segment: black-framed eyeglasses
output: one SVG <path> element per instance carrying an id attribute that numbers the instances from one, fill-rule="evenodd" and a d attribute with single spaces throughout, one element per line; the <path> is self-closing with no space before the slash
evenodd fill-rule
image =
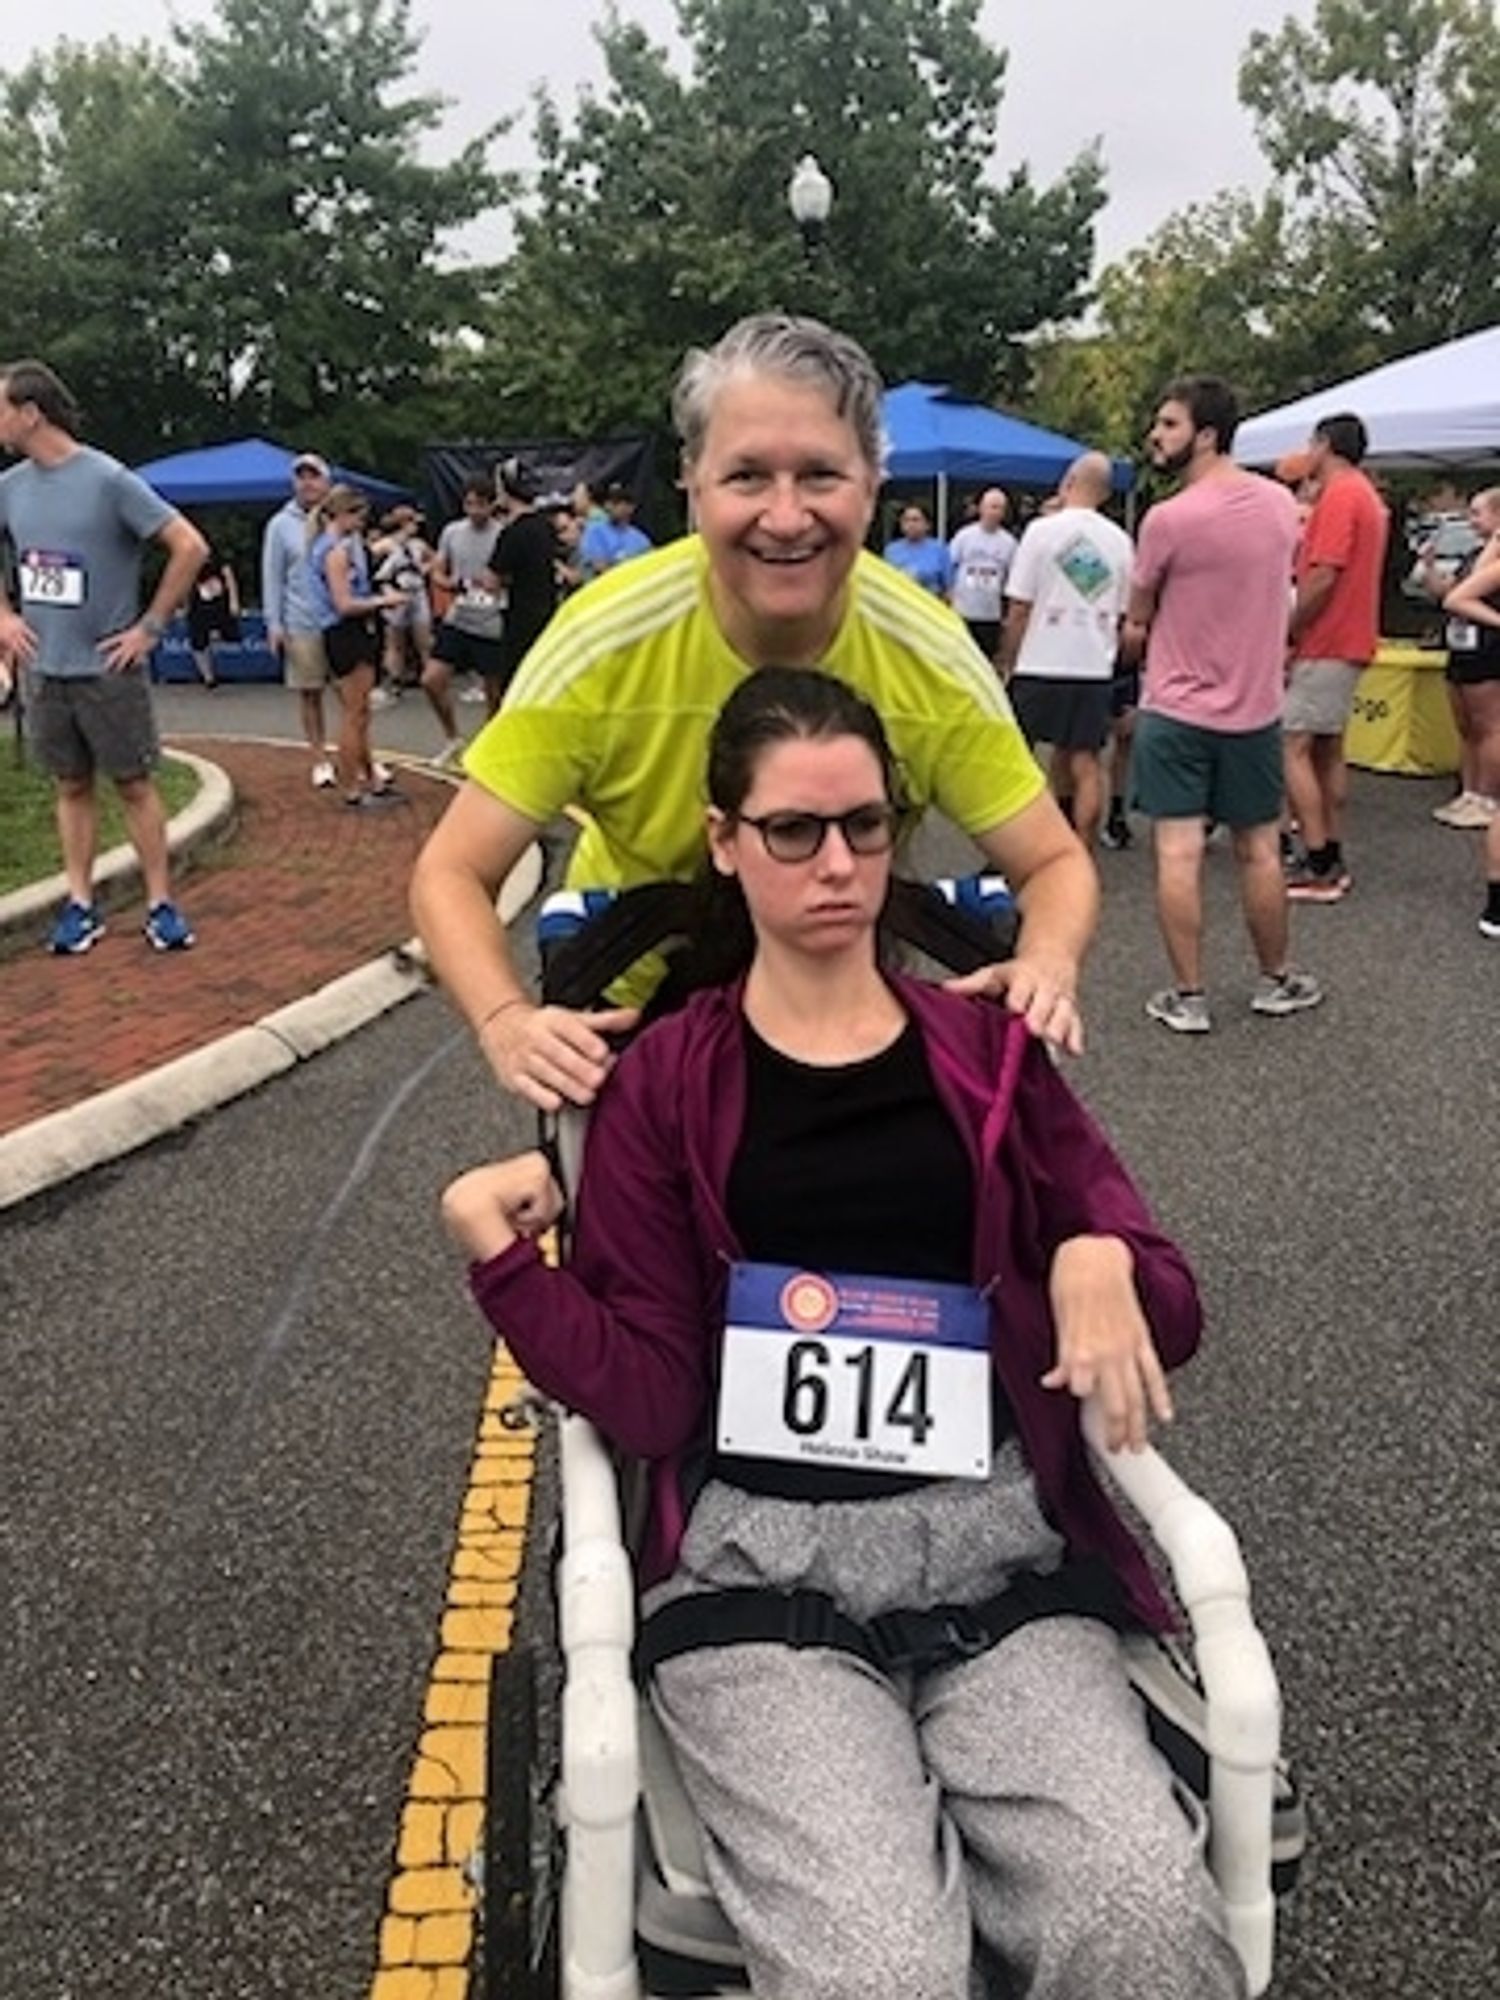
<path id="1" fill-rule="evenodd" d="M 849 851 L 858 856 L 873 856 L 891 851 L 902 819 L 898 807 L 883 801 L 860 805 L 838 815 L 824 815 L 806 811 L 785 810 L 758 816 L 740 813 L 734 817 L 758 832 L 771 859 L 788 864 L 807 862 L 820 852 L 830 828 L 837 827 Z"/>

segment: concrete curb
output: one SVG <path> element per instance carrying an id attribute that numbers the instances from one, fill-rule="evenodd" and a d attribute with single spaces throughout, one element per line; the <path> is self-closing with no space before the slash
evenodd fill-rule
<path id="1" fill-rule="evenodd" d="M 190 1123 L 321 1052 L 427 988 L 426 955 L 419 941 L 413 940 L 245 1027 L 80 1103 L 0 1136 L 0 1211 L 115 1159 Z M 533 845 L 506 882 L 498 907 L 503 924 L 511 925 L 536 894 L 544 874 L 541 850 Z"/>
<path id="2" fill-rule="evenodd" d="M 237 805 L 231 780 L 221 767 L 185 750 L 169 747 L 165 754 L 195 770 L 201 789 L 187 805 L 167 823 L 168 850 L 174 861 L 184 858 L 218 835 L 231 822 Z M 39 932 L 67 894 L 67 876 L 61 872 L 0 896 L 0 944 L 35 927 Z M 95 894 L 113 908 L 139 883 L 140 868 L 133 848 L 126 842 L 107 851 L 94 865 Z"/>

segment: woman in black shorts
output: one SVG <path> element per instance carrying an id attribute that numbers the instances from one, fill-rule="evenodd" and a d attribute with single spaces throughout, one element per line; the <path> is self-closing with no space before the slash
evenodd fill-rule
<path id="1" fill-rule="evenodd" d="M 1444 597 L 1443 608 L 1449 615 L 1450 673 L 1464 703 L 1475 764 L 1476 816 L 1468 824 L 1485 826 L 1486 903 L 1478 923 L 1482 935 L 1500 940 L 1500 488 L 1490 488 L 1473 497 L 1470 511 L 1476 527 L 1489 535 L 1470 572 Z M 1464 643 L 1455 648 L 1456 627 L 1463 629 Z"/>
<path id="2" fill-rule="evenodd" d="M 378 614 L 405 601 L 397 590 L 372 591 L 364 534 L 369 504 L 356 488 L 339 484 L 332 488 L 313 516 L 314 535 L 308 555 L 308 577 L 330 669 L 342 701 L 342 719 L 336 757 L 337 779 L 346 805 L 370 809 L 394 802 L 398 796 L 389 783 L 376 781 L 369 743 L 370 700 L 381 650 Z"/>
<path id="3" fill-rule="evenodd" d="M 192 587 L 187 606 L 189 641 L 196 671 L 205 688 L 216 689 L 219 684 L 214 664 L 213 647 L 215 639 L 230 643 L 238 642 L 240 635 L 240 604 L 237 580 L 231 564 L 211 545 Z"/>

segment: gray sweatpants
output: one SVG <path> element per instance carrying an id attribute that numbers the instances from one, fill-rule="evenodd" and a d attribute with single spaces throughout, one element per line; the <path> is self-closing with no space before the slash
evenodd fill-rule
<path id="1" fill-rule="evenodd" d="M 754 1994 L 765 2000 L 959 2000 L 987 1991 L 1010 2000 L 1238 2000 L 1245 1990 L 1214 1891 L 1125 1677 L 1116 1635 L 1092 1620 L 1068 1618 L 1029 1624 L 977 1659 L 894 1684 L 845 1653 L 758 1643 L 685 1652 L 657 1668 L 652 1693 L 702 1825 L 709 1878 L 746 1951 Z M 701 1590 L 757 1585 L 824 1590 L 858 1621 L 893 1608 L 979 1600 L 999 1592 L 1017 1568 L 1052 1568 L 1063 1555 L 1015 1441 L 1002 1445 L 989 1482 L 946 1482 L 874 1502 L 815 1505 L 771 1499 L 712 1483 L 697 1499 L 677 1571 L 648 1596 L 646 1608 Z"/>

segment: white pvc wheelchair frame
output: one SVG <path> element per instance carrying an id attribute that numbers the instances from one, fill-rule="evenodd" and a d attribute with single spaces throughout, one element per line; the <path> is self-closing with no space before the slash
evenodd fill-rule
<path id="1" fill-rule="evenodd" d="M 564 1662 L 560 1816 L 566 1842 L 560 1959 L 562 2000 L 641 2000 L 635 1948 L 635 1834 L 639 1779 L 637 1692 L 630 1669 L 637 1607 L 630 1559 L 623 1544 L 616 1469 L 596 1431 L 585 1419 L 561 1415 L 562 1555 L 558 1582 L 560 1634 Z M 1244 1965 L 1251 2000 L 1267 1991 L 1272 1970 L 1275 1912 L 1271 1883 L 1272 1795 L 1280 1731 L 1279 1693 L 1268 1649 L 1251 1616 L 1247 1574 L 1232 1529 L 1154 1451 L 1109 1453 L 1102 1448 L 1102 1413 L 1089 1404 L 1083 1412 L 1084 1432 L 1103 1470 L 1141 1516 L 1165 1557 L 1192 1630 L 1196 1665 L 1207 1698 L 1210 1777 L 1208 1864 L 1224 1900 L 1229 1935 Z"/>

